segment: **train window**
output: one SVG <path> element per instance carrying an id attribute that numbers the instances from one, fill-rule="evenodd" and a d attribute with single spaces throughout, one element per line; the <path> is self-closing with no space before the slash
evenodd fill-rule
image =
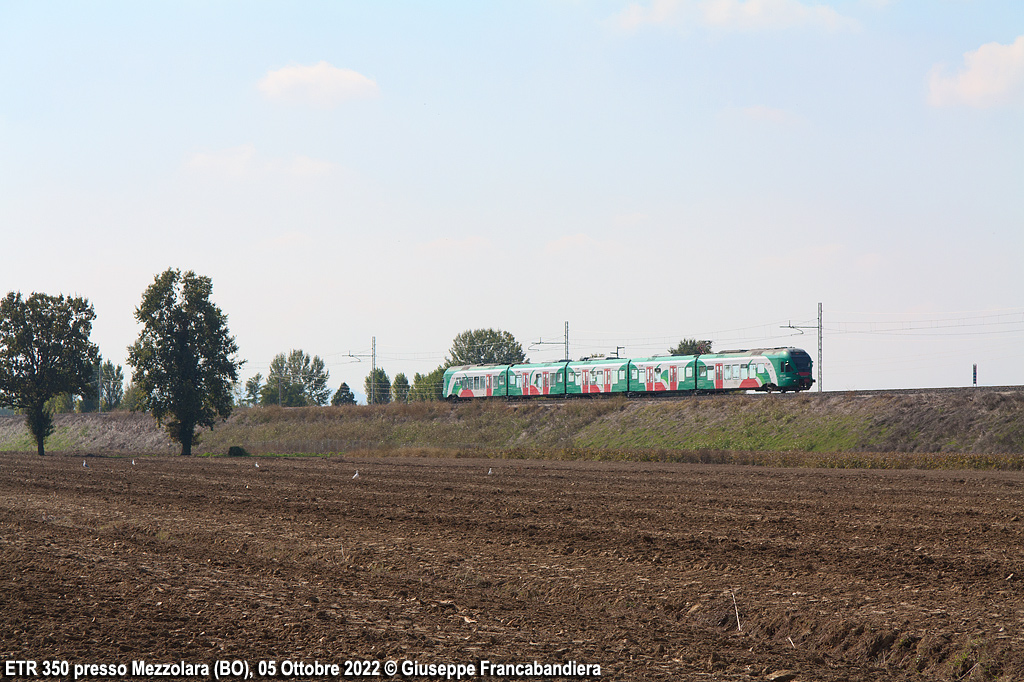
<path id="1" fill-rule="evenodd" d="M 791 370 L 789 361 L 782 361 L 781 366 L 781 371 L 786 372 L 792 371 Z"/>
<path id="2" fill-rule="evenodd" d="M 626 373 L 624 369 L 620 369 L 618 373 L 618 380 L 621 381 L 625 379 L 625 373 Z"/>
<path id="3" fill-rule="evenodd" d="M 740 368 L 740 379 L 747 379 L 748 377 L 748 366 L 743 364 Z"/>
<path id="4" fill-rule="evenodd" d="M 634 368 L 632 371 L 632 380 L 637 380 L 638 378 L 638 370 Z"/>
<path id="5" fill-rule="evenodd" d="M 501 386 L 504 384 L 504 376 L 502 375 L 498 375 L 498 385 Z"/>
<path id="6" fill-rule="evenodd" d="M 685 370 L 685 374 L 686 378 L 692 378 L 693 374 L 693 367 L 691 366 L 687 366 Z"/>
<path id="7" fill-rule="evenodd" d="M 698 370 L 698 376 L 701 377 L 706 377 L 707 375 L 707 366 L 700 366 Z"/>

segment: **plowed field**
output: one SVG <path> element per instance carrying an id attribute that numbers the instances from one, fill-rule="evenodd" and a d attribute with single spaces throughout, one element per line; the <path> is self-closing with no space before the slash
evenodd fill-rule
<path id="1" fill-rule="evenodd" d="M 46 456 L 7 453 L 0 460 L 0 645 L 4 659 L 62 659 L 80 663 L 203 662 L 231 659 L 343 663 L 353 659 L 475 664 L 479 661 L 599 664 L 603 680 L 843 680 L 1024 679 L 1024 563 L 1021 545 L 1024 474 L 1000 472 L 845 471 L 663 464 L 421 459 L 265 458 L 210 459 Z"/>

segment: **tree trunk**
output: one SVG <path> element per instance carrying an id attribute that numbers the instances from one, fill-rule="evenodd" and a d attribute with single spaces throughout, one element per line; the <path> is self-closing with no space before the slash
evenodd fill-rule
<path id="1" fill-rule="evenodd" d="M 180 432 L 182 449 L 181 456 L 191 456 L 194 437 L 194 427 L 189 426 L 188 428 L 185 428 Z"/>
<path id="2" fill-rule="evenodd" d="M 44 443 L 46 438 L 53 431 L 52 418 L 46 411 L 44 402 L 41 401 L 32 405 L 26 409 L 26 424 L 37 445 L 37 451 L 40 456 L 44 456 Z"/>

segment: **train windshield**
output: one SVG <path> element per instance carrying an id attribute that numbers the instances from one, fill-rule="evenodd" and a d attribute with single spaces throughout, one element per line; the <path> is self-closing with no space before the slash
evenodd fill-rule
<path id="1" fill-rule="evenodd" d="M 811 358 L 806 352 L 791 352 L 791 361 L 797 372 L 808 372 L 811 368 Z"/>

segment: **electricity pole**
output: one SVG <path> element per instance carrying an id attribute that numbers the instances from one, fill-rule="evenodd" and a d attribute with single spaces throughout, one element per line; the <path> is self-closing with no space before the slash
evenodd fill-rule
<path id="1" fill-rule="evenodd" d="M 370 380 L 369 393 L 367 397 L 367 404 L 370 405 L 374 404 L 377 380 L 375 371 L 376 369 L 376 339 L 373 335 L 371 345 L 371 353 L 370 355 L 372 368 L 370 376 Z M 352 358 L 359 362 L 368 355 L 362 354 L 354 354 L 350 352 L 346 355 Z"/>
<path id="2" fill-rule="evenodd" d="M 822 392 L 822 352 L 823 330 L 822 303 L 818 302 L 818 356 L 817 360 L 818 378 L 818 392 Z"/>

